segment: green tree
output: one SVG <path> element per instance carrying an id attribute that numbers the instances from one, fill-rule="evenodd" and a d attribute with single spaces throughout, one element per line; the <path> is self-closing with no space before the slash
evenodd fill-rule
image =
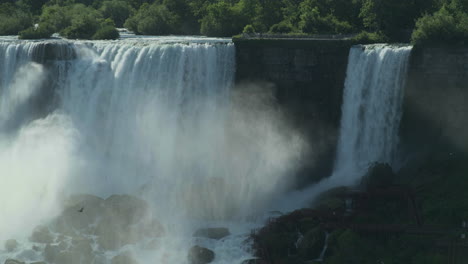
<path id="1" fill-rule="evenodd" d="M 128 28 L 137 34 L 162 35 L 175 34 L 179 32 L 180 24 L 180 20 L 178 16 L 174 13 L 169 10 L 166 5 L 154 3 L 150 5 L 148 4 L 143 4 L 135 15 L 131 17 L 125 22 L 124 26 Z"/>
<path id="2" fill-rule="evenodd" d="M 248 22 L 244 15 L 241 13 L 239 9 L 225 2 L 219 2 L 209 5 L 207 8 L 207 13 L 201 20 L 201 33 L 208 36 L 229 37 L 242 32 L 244 26 L 248 24 Z"/>
<path id="3" fill-rule="evenodd" d="M 120 0 L 109 0 L 103 2 L 101 7 L 99 10 L 105 18 L 109 18 L 112 19 L 117 27 L 123 27 L 123 26 L 125 22 L 135 11 L 128 2 Z"/>
<path id="4" fill-rule="evenodd" d="M 341 21 L 331 14 L 322 15 L 319 10 L 319 7 L 315 5 L 315 0 L 305 0 L 300 6 L 302 11 L 300 17 L 299 27 L 304 33 L 321 34 L 329 34 L 350 33 L 354 31 L 354 29 L 349 23 L 345 21 Z"/>
<path id="5" fill-rule="evenodd" d="M 454 1 L 449 4 L 445 5 L 438 11 L 431 15 L 425 15 L 416 21 L 416 27 L 412 34 L 412 43 L 418 45 L 430 44 L 434 45 L 441 44 L 464 45 L 468 44 L 468 15 L 464 10 L 465 7 L 462 2 Z"/>
<path id="6" fill-rule="evenodd" d="M 4 3 L 0 5 L 0 35 L 17 35 L 19 31 L 21 31 L 31 26 L 32 26 L 33 22 L 31 14 L 22 10 L 17 6 L 10 3 Z"/>

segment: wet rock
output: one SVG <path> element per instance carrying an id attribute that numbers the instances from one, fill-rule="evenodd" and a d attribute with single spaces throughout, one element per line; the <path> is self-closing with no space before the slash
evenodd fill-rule
<path id="1" fill-rule="evenodd" d="M 304 259 L 315 259 L 319 257 L 324 247 L 326 238 L 326 233 L 320 228 L 318 227 L 308 231 L 299 242 L 297 247 L 299 256 Z"/>
<path id="2" fill-rule="evenodd" d="M 389 164 L 383 163 L 376 163 L 371 165 L 368 170 L 365 176 L 362 178 L 361 183 L 362 187 L 368 190 L 376 188 L 386 187 L 392 184 L 395 178 L 395 175 L 392 168 Z"/>
<path id="3" fill-rule="evenodd" d="M 161 246 L 161 245 L 160 241 L 159 241 L 155 239 L 152 240 L 145 245 L 144 248 L 146 250 L 155 250 L 160 248 Z"/>
<path id="4" fill-rule="evenodd" d="M 204 228 L 202 229 L 198 229 L 193 235 L 193 236 L 198 237 L 203 237 L 212 239 L 216 239 L 218 240 L 227 236 L 231 234 L 227 228 Z"/>
<path id="5" fill-rule="evenodd" d="M 244 264 L 267 264 L 269 263 L 265 261 L 260 259 L 247 259 L 249 260 L 245 260 L 241 263 Z"/>
<path id="6" fill-rule="evenodd" d="M 122 254 L 124 255 L 119 255 L 112 258 L 111 263 L 112 264 L 138 264 L 138 263 L 134 258 L 127 254 Z"/>
<path id="7" fill-rule="evenodd" d="M 5 242 L 5 249 L 7 252 L 11 252 L 15 250 L 18 246 L 18 242 L 14 239 L 10 239 Z"/>
<path id="8" fill-rule="evenodd" d="M 113 195 L 105 200 L 105 204 L 106 216 L 110 217 L 120 222 L 119 224 L 127 226 L 138 223 L 142 219 L 147 215 L 149 211 L 147 203 L 143 200 L 129 195 Z"/>
<path id="9" fill-rule="evenodd" d="M 93 256 L 92 241 L 91 239 L 83 238 L 74 238 L 72 241 L 71 249 L 70 250 L 75 259 L 80 259 L 81 263 L 91 263 Z"/>
<path id="10" fill-rule="evenodd" d="M 214 260 L 215 256 L 214 252 L 211 250 L 203 247 L 197 246 L 193 246 L 189 251 L 188 255 L 188 259 L 190 264 L 204 264 L 212 262 Z"/>
<path id="11" fill-rule="evenodd" d="M 65 203 L 65 209 L 59 217 L 54 222 L 52 226 L 53 230 L 67 236 L 73 236 L 77 234 L 74 230 L 79 230 L 83 232 L 89 231 L 89 226 L 96 223 L 103 213 L 104 207 L 104 200 L 99 197 L 91 195 L 72 195 Z"/>
<path id="12" fill-rule="evenodd" d="M 27 250 L 23 250 L 20 254 L 16 255 L 17 258 L 22 259 L 27 259 L 27 260 L 31 259 L 35 259 L 39 257 L 38 252 L 35 251 L 31 249 L 25 249 Z"/>
<path id="13" fill-rule="evenodd" d="M 158 220 L 154 219 L 146 219 L 148 220 L 143 220 L 140 226 L 141 227 L 140 232 L 142 232 L 144 236 L 151 237 L 160 237 L 164 235 L 165 234 L 165 230 L 161 223 Z"/>
<path id="14" fill-rule="evenodd" d="M 44 226 L 37 226 L 33 231 L 33 232 L 29 240 L 32 242 L 41 243 L 52 243 L 54 240 L 54 238 L 50 231 L 48 227 Z"/>
<path id="15" fill-rule="evenodd" d="M 94 230 L 94 235 L 98 236 L 97 241 L 101 248 L 108 250 L 115 250 L 127 244 L 133 244 L 138 242 L 145 238 L 152 237 L 157 237 L 164 234 L 164 227 L 156 220 L 151 218 L 148 207 L 146 202 L 138 198 L 126 195 L 114 195 L 105 200 L 105 211 L 101 219 Z"/>
<path id="16" fill-rule="evenodd" d="M 55 245 L 53 245 L 47 244 L 44 250 L 44 257 L 47 262 L 51 262 L 53 263 L 56 259 L 59 253 L 60 253 L 60 250 L 59 246 Z"/>
<path id="17" fill-rule="evenodd" d="M 42 249 L 38 246 L 34 245 L 33 244 L 32 249 L 37 252 L 41 250 Z"/>
<path id="18" fill-rule="evenodd" d="M 17 260 L 11 259 L 7 259 L 4 264 L 25 264 L 25 262 L 22 262 Z"/>
<path id="19" fill-rule="evenodd" d="M 106 264 L 108 263 L 106 258 L 102 255 L 98 255 L 94 256 L 94 257 L 91 263 L 92 264 Z"/>

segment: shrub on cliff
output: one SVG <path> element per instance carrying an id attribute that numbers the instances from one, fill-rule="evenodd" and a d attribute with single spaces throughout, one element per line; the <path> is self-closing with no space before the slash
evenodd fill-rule
<path id="1" fill-rule="evenodd" d="M 386 36 L 381 32 L 371 32 L 363 31 L 354 37 L 353 38 L 354 41 L 360 44 L 383 43 L 388 42 L 389 40 L 387 36 Z"/>
<path id="2" fill-rule="evenodd" d="M 135 15 L 126 20 L 124 26 L 132 31 L 136 34 L 159 35 L 163 35 L 174 34 L 178 33 L 180 25 L 180 19 L 178 15 L 168 9 L 166 5 L 158 4 L 156 2 L 152 4 L 143 4 Z"/>
<path id="3" fill-rule="evenodd" d="M 52 28 L 48 25 L 44 23 L 45 24 L 41 24 L 37 26 L 39 27 L 30 27 L 24 30 L 19 32 L 19 39 L 41 39 L 50 38 L 51 36 L 54 32 Z"/>
<path id="4" fill-rule="evenodd" d="M 246 26 L 245 25 L 243 32 L 243 33 L 250 34 L 254 34 L 256 32 L 254 27 L 250 24 Z"/>
<path id="5" fill-rule="evenodd" d="M 61 35 L 67 38 L 72 39 L 91 39 L 91 38 L 99 28 L 99 24 L 97 20 L 90 15 L 79 16 L 74 18 L 71 25 L 60 32 Z"/>
<path id="6" fill-rule="evenodd" d="M 290 33 L 294 31 L 294 26 L 288 21 L 282 21 L 282 22 L 272 25 L 269 31 L 271 33 L 278 33 L 282 34 L 286 33 Z"/>
<path id="7" fill-rule="evenodd" d="M 96 32 L 92 37 L 92 39 L 97 40 L 107 40 L 118 39 L 120 35 L 116 28 L 112 20 L 106 19 L 108 20 L 106 20 L 100 24 L 100 26 Z"/>
<path id="8" fill-rule="evenodd" d="M 468 43 L 468 13 L 461 11 L 462 7 L 454 1 L 449 5 L 445 5 L 438 11 L 431 15 L 425 15 L 417 20 L 415 29 L 412 34 L 412 43 L 416 45 L 435 45 L 442 44 L 463 45 Z"/>

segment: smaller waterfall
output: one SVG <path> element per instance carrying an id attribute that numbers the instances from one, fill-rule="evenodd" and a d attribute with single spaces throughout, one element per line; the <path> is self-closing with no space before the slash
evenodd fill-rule
<path id="1" fill-rule="evenodd" d="M 408 46 L 399 47 L 384 45 L 372 45 L 368 46 L 356 46 L 351 48 L 350 53 L 343 99 L 340 135 L 334 172 L 334 177 L 340 178 L 338 184 L 352 184 L 364 174 L 369 165 L 373 162 L 382 162 L 394 164 L 396 151 L 398 144 L 398 132 L 402 111 L 402 103 L 404 92 L 404 85 L 408 60 L 411 50 Z"/>
<path id="2" fill-rule="evenodd" d="M 350 51 L 343 98 L 341 124 L 335 164 L 333 174 L 319 183 L 303 191 L 290 194 L 287 198 L 278 199 L 276 210 L 288 210 L 308 206 L 311 200 L 324 191 L 339 186 L 347 186 L 356 184 L 373 162 L 384 162 L 395 166 L 397 149 L 399 142 L 398 132 L 402 113 L 402 105 L 407 67 L 412 46 L 395 46 L 380 44 L 360 46 L 353 46 Z"/>

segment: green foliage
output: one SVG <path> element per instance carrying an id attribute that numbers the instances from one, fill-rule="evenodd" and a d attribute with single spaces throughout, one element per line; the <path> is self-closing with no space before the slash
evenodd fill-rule
<path id="1" fill-rule="evenodd" d="M 31 27 L 19 32 L 19 39 L 43 39 L 48 38 L 54 33 L 51 27 L 45 24 L 42 24 L 37 27 Z"/>
<path id="2" fill-rule="evenodd" d="M 64 25 L 67 27 L 61 28 L 56 28 L 56 30 L 60 32 L 61 35 L 67 38 L 74 39 L 91 39 L 93 35 L 97 32 L 103 19 L 100 13 L 91 7 L 87 7 L 82 4 L 76 4 L 69 7 L 63 7 L 66 9 L 65 14 L 65 21 Z M 67 23 L 69 20 L 69 24 Z"/>
<path id="3" fill-rule="evenodd" d="M 462 11 L 464 6 L 454 1 L 449 5 L 445 5 L 438 11 L 432 15 L 425 15 L 416 21 L 416 27 L 412 35 L 412 43 L 416 45 L 425 45 L 430 44 L 434 45 L 441 44 L 447 44 L 462 45 L 468 43 L 468 14 Z"/>
<path id="4" fill-rule="evenodd" d="M 12 4 L 8 3 L 0 4 L 0 35 L 14 35 L 18 34 L 18 32 L 30 27 L 33 23 L 31 14 L 27 13 L 16 6 Z"/>
<path id="5" fill-rule="evenodd" d="M 242 31 L 243 28 L 247 23 L 246 17 L 240 12 L 240 8 L 229 4 L 225 2 L 219 2 L 209 5 L 207 8 L 207 14 L 201 20 L 201 33 L 207 36 L 221 36 L 226 37 L 234 35 Z"/>
<path id="6" fill-rule="evenodd" d="M 270 32 L 280 34 L 343 34 L 361 32 L 356 39 L 363 43 L 390 41 L 407 41 L 410 32 L 416 26 L 412 39 L 414 43 L 465 43 L 467 27 L 468 0 L 251 0 L 2 0 L 0 6 L 0 34 L 15 34 L 26 29 L 21 36 L 47 35 L 44 29 L 34 30 L 31 26 L 36 23 L 47 25 L 48 30 L 59 32 L 68 37 L 91 38 L 100 30 L 98 35 L 116 35 L 113 26 L 107 26 L 104 34 L 103 19 L 112 19 L 117 27 L 124 26 L 138 34 L 162 35 L 175 34 L 202 34 L 210 36 L 231 36 L 242 32 L 250 24 L 256 32 Z M 364 31 L 375 32 L 380 33 L 365 33 Z"/>
<path id="7" fill-rule="evenodd" d="M 387 37 L 381 32 L 371 32 L 363 31 L 357 35 L 353 38 L 353 40 L 360 44 L 383 43 L 385 43 L 389 41 L 388 37 Z"/>
<path id="8" fill-rule="evenodd" d="M 111 18 L 114 22 L 117 27 L 123 27 L 124 24 L 126 19 L 130 17 L 135 11 L 128 2 L 121 0 L 109 0 L 103 2 L 101 7 L 99 10 L 102 14 L 104 18 Z"/>
<path id="9" fill-rule="evenodd" d="M 274 33 L 282 33 L 282 34 L 286 33 L 290 33 L 294 31 L 294 28 L 292 24 L 288 21 L 281 21 L 281 22 L 272 26 L 271 27 L 269 31 L 269 32 Z"/>
<path id="10" fill-rule="evenodd" d="M 106 40 L 117 39 L 119 38 L 119 34 L 112 20 L 106 19 L 108 20 L 106 20 L 100 24 L 100 26 L 96 32 L 92 37 L 92 39 L 97 40 Z"/>
<path id="11" fill-rule="evenodd" d="M 148 4 L 143 4 L 138 11 L 136 15 L 130 18 L 125 22 L 124 26 L 131 30 L 137 34 L 160 35 L 176 34 L 178 32 L 180 21 L 178 15 L 170 11 L 165 5 L 161 4 L 154 3 L 150 5 Z"/>
<path id="12" fill-rule="evenodd" d="M 320 13 L 318 7 L 313 7 L 309 5 L 310 0 L 303 3 L 303 11 L 300 17 L 301 21 L 299 22 L 299 26 L 301 30 L 305 33 L 317 34 L 322 33 L 331 34 L 335 34 L 352 33 L 355 29 L 347 22 L 338 20 L 334 15 L 330 14 L 323 16 Z"/>
<path id="13" fill-rule="evenodd" d="M 252 34 L 256 32 L 254 27 L 250 24 L 246 26 L 245 25 L 243 32 L 244 33 L 248 34 Z"/>
<path id="14" fill-rule="evenodd" d="M 40 17 L 40 23 L 46 23 L 51 26 L 54 32 L 58 32 L 67 27 L 71 25 L 71 19 L 70 8 L 62 6 L 56 5 L 52 5 L 44 8 L 42 13 Z"/>
<path id="15" fill-rule="evenodd" d="M 434 1 L 428 0 L 364 0 L 359 15 L 363 22 L 365 29 L 372 31 L 381 31 L 393 40 L 404 40 L 403 31 L 412 29 L 414 27 L 415 19 L 425 12 L 431 9 L 432 3 Z"/>

